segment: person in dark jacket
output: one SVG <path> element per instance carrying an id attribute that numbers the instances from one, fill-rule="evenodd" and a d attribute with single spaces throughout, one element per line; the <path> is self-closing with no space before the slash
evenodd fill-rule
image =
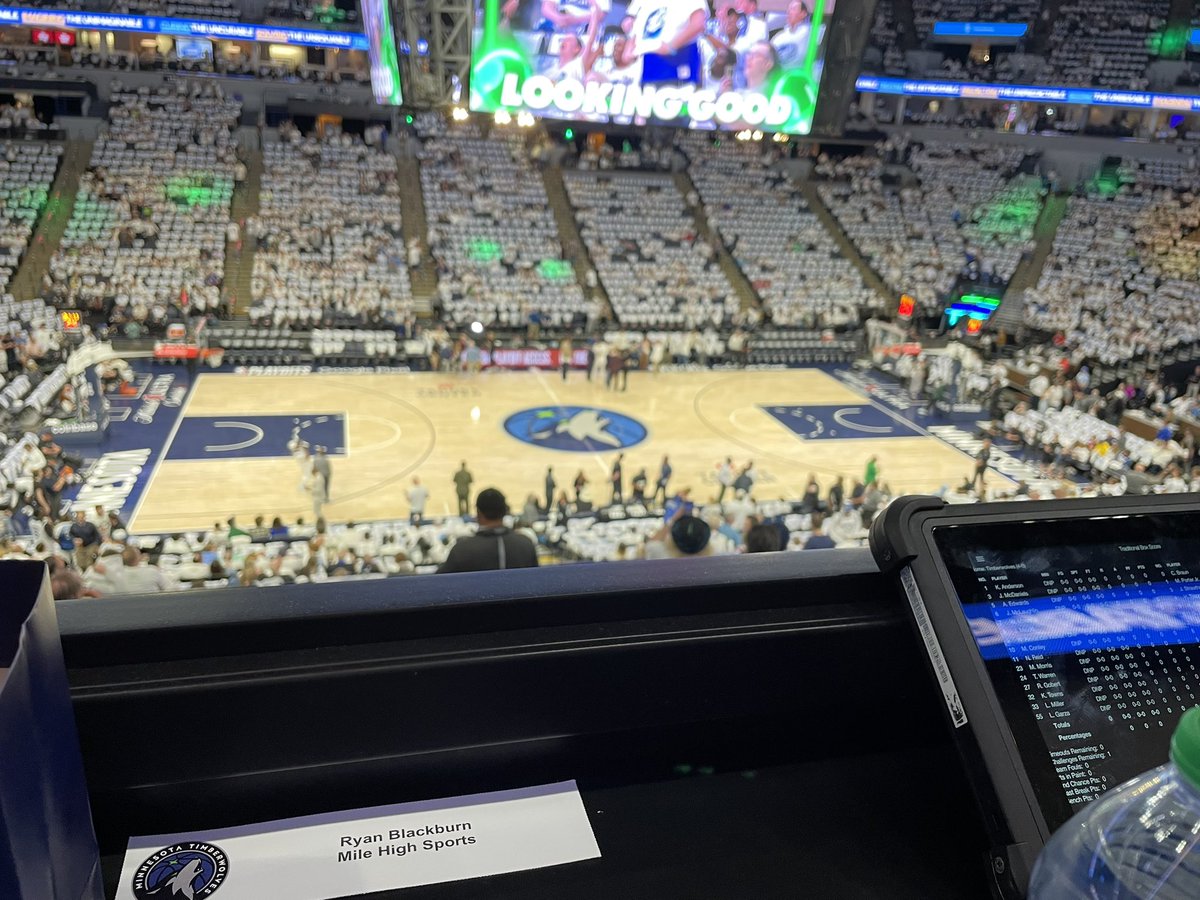
<path id="1" fill-rule="evenodd" d="M 81 573 L 94 563 L 102 541 L 101 534 L 95 525 L 87 520 L 84 510 L 76 510 L 74 521 L 70 526 L 68 532 L 74 546 L 76 566 Z"/>
<path id="2" fill-rule="evenodd" d="M 838 475 L 834 484 L 830 489 L 828 497 L 828 510 L 831 514 L 835 514 L 841 511 L 845 498 L 844 478 Z"/>
<path id="3" fill-rule="evenodd" d="M 438 574 L 449 573 L 532 567 L 538 566 L 536 548 L 530 540 L 506 527 L 503 520 L 509 509 L 504 495 L 493 487 L 480 491 L 476 498 L 476 515 L 479 527 L 475 535 L 459 539 L 451 549 L 446 560 L 437 570 Z"/>
<path id="4" fill-rule="evenodd" d="M 552 511 L 554 499 L 554 493 L 557 483 L 554 477 L 552 467 L 548 467 L 546 472 L 544 485 L 546 504 L 545 508 L 547 515 Z"/>

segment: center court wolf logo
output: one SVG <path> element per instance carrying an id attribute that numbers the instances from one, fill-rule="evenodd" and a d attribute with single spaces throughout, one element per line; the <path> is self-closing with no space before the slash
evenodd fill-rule
<path id="1" fill-rule="evenodd" d="M 505 430 L 513 437 L 525 443 L 549 449 L 571 452 L 602 452 L 631 447 L 643 441 L 647 435 L 646 427 L 633 418 L 610 410 L 579 406 L 549 406 L 523 410 L 508 417 L 504 424 Z"/>
<path id="2" fill-rule="evenodd" d="M 228 872 L 228 860 L 224 851 L 212 844 L 188 842 L 163 848 L 150 856 L 140 865 L 134 875 L 132 887 L 136 900 L 198 900 L 209 897 L 223 884 Z"/>

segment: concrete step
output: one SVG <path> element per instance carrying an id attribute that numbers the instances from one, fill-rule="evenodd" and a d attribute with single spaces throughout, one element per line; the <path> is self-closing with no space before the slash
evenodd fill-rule
<path id="1" fill-rule="evenodd" d="M 241 183 L 235 185 L 230 212 L 231 218 L 242 226 L 238 244 L 227 243 L 225 257 L 223 290 L 235 298 L 230 310 L 236 315 L 243 315 L 253 303 L 252 284 L 255 250 L 254 242 L 246 239 L 245 224 L 247 219 L 259 213 L 261 188 L 264 166 L 263 156 L 260 150 L 243 148 L 240 153 L 240 158 L 247 168 L 247 178 Z"/>
<path id="2" fill-rule="evenodd" d="M 93 142 L 85 140 L 71 140 L 66 142 L 58 171 L 49 191 L 47 203 L 40 216 L 30 240 L 30 244 L 13 277 L 11 292 L 17 300 L 28 300 L 42 296 L 42 276 L 48 271 L 50 261 L 59 246 L 74 209 L 80 181 L 90 162 Z"/>
<path id="3" fill-rule="evenodd" d="M 417 267 L 408 269 L 414 298 L 414 311 L 419 315 L 430 315 L 436 294 L 438 282 L 436 268 L 429 250 L 427 217 L 421 183 L 419 162 L 413 155 L 399 154 L 396 158 L 401 200 L 402 228 L 406 246 L 415 238 L 422 248 L 421 261 Z"/>
<path id="4" fill-rule="evenodd" d="M 992 321 L 993 327 L 1014 330 L 1023 323 L 1023 305 L 1025 290 L 1036 286 L 1051 252 L 1058 227 L 1065 213 L 1069 197 L 1050 195 L 1046 200 L 1035 227 L 1035 249 L 1033 254 L 1021 262 L 1009 283 L 1001 304 Z"/>
<path id="5" fill-rule="evenodd" d="M 721 237 L 711 225 L 708 220 L 702 204 L 688 205 L 697 228 L 697 233 L 717 252 L 717 262 L 734 292 L 738 296 L 741 310 L 758 307 L 762 308 L 762 300 L 724 243 Z M 686 199 L 690 195 L 699 193 L 687 171 L 674 172 L 674 181 L 681 195 Z"/>
<path id="6" fill-rule="evenodd" d="M 1027 43 L 1027 52 L 1033 55 L 1045 56 L 1049 48 L 1049 40 L 1053 25 L 1058 16 L 1064 0 L 1042 0 L 1040 16 L 1032 23 L 1030 38 Z M 1185 0 L 1189 5 L 1189 15 L 1190 13 L 1190 0 Z"/>
<path id="7" fill-rule="evenodd" d="M 896 23 L 901 26 L 901 50 L 916 50 L 920 45 L 916 31 L 914 13 L 912 3 L 907 0 L 893 0 L 893 10 Z"/>

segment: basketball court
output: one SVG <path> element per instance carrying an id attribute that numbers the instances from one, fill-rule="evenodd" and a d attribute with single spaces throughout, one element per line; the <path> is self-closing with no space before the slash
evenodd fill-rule
<path id="1" fill-rule="evenodd" d="M 130 525 L 145 532 L 203 529 L 232 515 L 249 522 L 255 515 L 312 518 L 312 500 L 300 490 L 301 471 L 286 449 L 292 434 L 327 448 L 333 464 L 331 496 L 323 515 L 341 521 L 406 517 L 405 491 L 416 474 L 432 491 L 425 514 L 439 516 L 457 512 L 452 475 L 464 459 L 475 478 L 474 490 L 498 486 L 518 509 L 530 492 L 543 501 L 545 468 L 552 465 L 559 488 L 568 490 L 581 469 L 590 483 L 583 497 L 601 505 L 609 501 L 608 475 L 617 452 L 625 452 L 625 485 L 644 466 L 652 486 L 664 453 L 674 466 L 673 489 L 691 485 L 694 498 L 703 501 L 716 496 L 716 464 L 729 455 L 738 466 L 753 458 L 758 476 L 755 498 L 800 497 L 810 472 L 827 488 L 835 476 L 860 477 L 869 456 L 878 456 L 880 478 L 899 494 L 959 485 L 971 469 L 970 456 L 928 433 L 917 416 L 852 389 L 822 369 L 785 370 L 630 373 L 627 392 L 611 391 L 574 370 L 564 384 L 557 372 L 487 372 L 473 376 L 440 373 L 264 375 L 203 373 L 178 408 L 160 449 L 146 467 Z"/>

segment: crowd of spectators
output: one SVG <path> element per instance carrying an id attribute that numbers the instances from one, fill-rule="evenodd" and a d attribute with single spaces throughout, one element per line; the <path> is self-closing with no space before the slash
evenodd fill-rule
<path id="1" fill-rule="evenodd" d="M 594 316 L 597 304 L 566 259 L 541 175 L 516 129 L 484 137 L 478 125 L 422 115 L 417 129 L 430 252 L 439 272 L 438 317 L 422 332 L 413 323 L 408 270 L 426 250 L 404 242 L 396 161 L 379 143 L 340 133 L 305 138 L 290 125 L 265 144 L 260 213 L 241 231 L 229 220 L 232 191 L 245 172 L 232 139 L 240 105 L 208 88 L 116 93 L 107 131 L 97 142 L 66 233 L 45 280 L 46 296 L 63 306 L 80 306 L 134 332 L 182 313 L 219 310 L 225 246 L 243 239 L 254 244 L 254 321 L 277 326 L 321 326 L 312 339 L 333 353 L 359 333 L 338 327 L 347 322 L 390 329 L 376 356 L 395 356 L 400 332 L 425 346 L 434 366 L 477 372 L 498 328 L 562 329 Z M 657 472 L 634 474 L 627 491 L 543 497 L 537 490 L 510 516 L 457 517 L 363 524 L 230 522 L 204 533 L 134 537 L 108 510 L 64 510 L 63 493 L 77 476 L 80 463 L 45 436 L 11 444 L 3 458 L 20 468 L 0 513 L 0 538 L 28 529 L 33 537 L 6 543 L 4 554 L 56 557 L 56 584 L 68 595 L 410 574 L 444 567 L 462 538 L 507 527 L 531 540 L 545 561 L 715 554 L 743 549 L 801 549 L 815 536 L 838 546 L 860 544 L 869 521 L 891 498 L 877 472 L 842 480 L 839 494 L 813 479 L 803 498 L 773 499 L 720 474 L 703 499 L 675 485 L 651 494 Z M 1056 335 L 1062 375 L 1030 385 L 1031 397 L 1005 410 L 985 375 L 988 446 L 1031 464 L 1051 489 L 976 477 L 952 492 L 956 500 L 1200 490 L 1193 435 L 1200 432 L 1200 370 L 1190 386 L 1143 374 L 1113 386 L 1090 377 L 1086 359 L 1111 365 L 1199 341 L 1200 181 L 1191 163 L 1126 162 L 1072 196 L 1040 283 L 1025 296 L 1026 325 Z M 845 325 L 880 305 L 763 145 L 691 134 L 678 138 L 697 191 L 687 196 L 665 172 L 567 171 L 563 179 L 589 255 L 623 330 L 593 331 L 591 374 L 617 389 L 626 370 L 722 360 L 745 364 L 758 333 L 737 306 L 715 250 L 699 233 L 706 219 L 764 302 L 774 325 Z M 892 140 L 862 155 L 816 161 L 817 190 L 852 241 L 895 293 L 907 292 L 932 309 L 961 278 L 1003 286 L 1028 251 L 1048 186 L 1024 151 Z M 62 351 L 48 311 L 2 299 L 0 305 L 3 393 L 23 377 L 22 394 L 49 383 L 55 396 L 38 414 L 70 413 L 72 385 L 56 381 Z M 62 152 L 52 143 L 4 144 L 5 171 L 0 229 L 10 277 Z M 968 375 L 930 372 L 918 361 L 902 376 L 919 380 L 913 400 L 925 403 L 934 384 L 967 385 Z M 1159 429 L 1153 438 L 1130 434 L 1124 415 L 1135 410 Z"/>
<path id="2" fill-rule="evenodd" d="M 71 461 L 47 435 L 31 452 L 43 466 L 28 497 L 0 506 L 0 558 L 41 558 L 49 562 L 56 599 L 239 586 L 260 586 L 523 567 L 577 561 L 610 561 L 863 546 L 871 519 L 891 500 L 873 457 L 863 478 L 835 478 L 824 488 L 811 476 L 803 496 L 794 500 L 757 499 L 753 462 L 720 461 L 710 496 L 700 500 L 690 487 L 673 485 L 667 459 L 648 476 L 645 468 L 625 475 L 616 459 L 613 479 L 592 493 L 581 471 L 571 488 L 556 492 L 548 471 L 544 503 L 532 493 L 520 508 L 511 508 L 501 492 L 488 488 L 471 495 L 472 476 L 463 463 L 459 515 L 434 519 L 423 516 L 426 492 L 416 478 L 407 494 L 414 511 L 408 520 L 336 524 L 320 519 L 289 522 L 260 515 L 251 523 L 231 518 L 207 530 L 163 535 L 132 534 L 119 514 L 100 506 L 67 508 L 59 496 L 72 476 Z"/>
<path id="3" fill-rule="evenodd" d="M 702 324 L 723 325 L 737 308 L 737 299 L 719 265 L 715 248 L 699 234 L 695 218 L 670 175 L 642 173 L 618 174 L 570 171 L 564 173 L 564 182 L 587 250 L 618 321 L 628 327 L 692 329 Z"/>
<path id="4" fill-rule="evenodd" d="M 990 147 L 968 147 L 939 143 L 915 144 L 896 149 L 891 139 L 878 152 L 836 159 L 822 155 L 816 167 L 819 194 L 858 249 L 893 291 L 912 295 L 923 308 L 936 309 L 961 276 L 1001 285 L 1010 280 L 1023 256 L 1032 252 L 1034 228 L 1047 190 L 1039 176 L 1021 171 L 1026 158 L 1025 150 Z M 904 172 L 887 177 L 884 160 L 900 148 L 909 164 Z"/>
<path id="5" fill-rule="evenodd" d="M 222 284 L 230 206 L 238 163 L 233 134 L 241 104 L 222 95 L 217 87 L 193 83 L 152 92 L 147 89 L 114 95 L 107 131 L 95 142 L 89 166 L 81 178 L 71 218 L 44 280 L 45 295 L 59 305 L 85 309 L 132 334 L 165 324 L 173 308 L 195 312 L 215 312 L 223 305 Z"/>
<path id="6" fill-rule="evenodd" d="M 1163 32 L 1170 9 L 1170 0 L 1152 0 L 1132 5 L 1113 0 L 1073 0 L 1059 5 L 1050 27 L 1048 60 L 1060 84 L 1142 90 L 1149 86 L 1146 72 L 1154 48 L 1151 42 Z"/>
<path id="7" fill-rule="evenodd" d="M 323 322 L 335 324 L 397 325 L 411 314 L 412 299 L 395 158 L 377 146 L 369 147 L 361 137 L 332 131 L 323 138 L 303 138 L 295 129 L 283 129 L 281 141 L 265 144 L 259 214 L 247 221 L 245 239 L 255 243 L 251 321 L 304 327 Z"/>
<path id="8" fill-rule="evenodd" d="M 0 146 L 0 292 L 7 292 L 20 261 L 28 248 L 36 223 L 46 206 L 50 188 L 56 174 L 62 155 L 62 145 L 49 143 L 4 141 Z M 0 109 L 0 130 L 3 130 L 4 111 Z"/>
<path id="9" fill-rule="evenodd" d="M 1005 83 L 1048 84 L 1139 90 L 1147 88 L 1146 70 L 1153 57 L 1167 54 L 1158 47 L 1166 29 L 1170 7 L 1169 0 L 1130 5 L 1111 0 L 1054 4 L 1040 0 L 916 0 L 911 6 L 913 33 L 907 32 L 892 0 L 877 4 L 863 69 L 879 75 Z M 1027 25 L 1027 31 L 1010 47 L 996 43 L 983 52 L 962 53 L 962 47 L 946 43 L 932 34 L 935 22 L 995 22 Z"/>
<path id="10" fill-rule="evenodd" d="M 47 124 L 38 114 L 34 107 L 21 102 L 0 104 L 0 137 L 15 138 L 27 138 L 44 136 L 49 129 Z"/>
<path id="11" fill-rule="evenodd" d="M 352 25 L 359 20 L 357 4 L 354 0 L 268 0 L 264 12 L 266 21 L 286 23 L 302 22 L 329 27 L 335 27 Z"/>
<path id="12" fill-rule="evenodd" d="M 1014 452 L 1035 462 L 1047 477 L 1066 480 L 1070 496 L 1200 492 L 1200 469 L 1197 465 L 1197 390 L 1200 386 L 1200 370 L 1187 382 L 1173 384 L 1155 373 L 1113 385 L 1096 386 L 1088 365 L 1078 367 L 1073 374 L 1039 375 L 1031 384 L 1032 397 L 1018 401 L 990 430 L 997 441 L 1007 442 Z M 1140 435 L 1130 430 L 1131 422 L 1149 428 Z"/>
<path id="13" fill-rule="evenodd" d="M 71 73 L 72 69 L 100 69 L 118 72 L 152 72 L 206 75 L 319 85 L 329 100 L 346 99 L 352 92 L 342 88 L 353 84 L 363 89 L 369 86 L 370 72 L 365 52 L 359 51 L 325 58 L 300 61 L 290 57 L 273 58 L 244 50 L 248 45 L 230 44 L 213 52 L 195 56 L 181 52 L 174 43 L 164 47 L 155 42 L 113 45 L 85 42 L 69 47 L 29 43 L 28 31 L 0 33 L 0 63 L 6 76 L 39 78 L 83 77 L 83 73 Z M 29 129 L 46 128 L 30 121 Z"/>
<path id="14" fill-rule="evenodd" d="M 1036 286 L 1024 294 L 1024 317 L 1030 327 L 1059 335 L 1059 341 L 1080 359 L 1093 359 L 1111 366 L 1200 340 L 1200 290 L 1196 280 L 1200 267 L 1200 245 L 1192 235 L 1200 223 L 1200 175 L 1191 161 L 1126 162 L 1115 172 L 1102 172 L 1072 196 L 1054 239 L 1053 248 Z"/>
<path id="15" fill-rule="evenodd" d="M 523 326 L 535 311 L 545 325 L 563 326 L 595 312 L 596 301 L 586 297 L 576 278 L 572 262 L 564 259 L 563 247 L 540 173 L 531 165 L 522 132 L 505 131 L 485 139 L 476 122 L 448 122 L 439 114 L 426 114 L 417 118 L 417 128 L 423 139 L 420 147 L 421 183 L 426 209 L 428 248 L 438 269 L 438 305 L 443 319 L 454 328 L 474 322 L 504 327 Z"/>
<path id="16" fill-rule="evenodd" d="M 705 134 L 689 132 L 680 137 L 680 145 L 689 158 L 691 175 L 708 219 L 763 302 L 775 325 L 835 326 L 859 323 L 862 314 L 882 308 L 883 299 L 866 286 L 855 265 L 840 254 L 834 241 L 787 175 L 773 166 L 774 154 L 753 142 L 719 142 Z"/>

